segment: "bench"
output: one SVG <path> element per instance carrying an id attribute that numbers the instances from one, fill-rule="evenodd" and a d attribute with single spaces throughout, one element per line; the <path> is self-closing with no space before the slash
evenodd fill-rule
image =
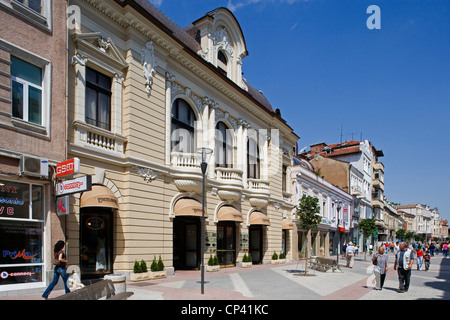
<path id="1" fill-rule="evenodd" d="M 125 300 L 134 294 L 133 292 L 125 292 L 116 294 L 114 285 L 111 279 L 101 280 L 92 284 L 82 288 L 60 296 L 50 300 L 113 300 Z"/>
<path id="2" fill-rule="evenodd" d="M 311 268 L 322 272 L 326 272 L 330 270 L 334 271 L 336 270 L 340 270 L 338 265 L 337 264 L 336 260 L 330 258 L 320 257 L 316 257 L 315 261 L 311 261 Z"/>

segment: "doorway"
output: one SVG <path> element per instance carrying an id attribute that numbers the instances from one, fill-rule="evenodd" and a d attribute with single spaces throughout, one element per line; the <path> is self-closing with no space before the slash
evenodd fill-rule
<path id="1" fill-rule="evenodd" d="M 228 267 L 234 267 L 236 264 L 236 222 L 219 222 L 217 226 L 217 256 L 221 267 L 227 268 Z"/>
<path id="2" fill-rule="evenodd" d="M 200 237 L 201 231 L 201 219 L 197 217 L 175 217 L 173 224 L 173 265 L 176 270 L 198 270 L 200 263 L 200 249 L 201 241 Z"/>
<path id="3" fill-rule="evenodd" d="M 252 260 L 253 264 L 260 264 L 262 263 L 263 251 L 263 229 L 262 225 L 253 225 L 249 227 L 249 251 L 252 257 Z"/>
<path id="4" fill-rule="evenodd" d="M 80 225 L 80 240 L 81 276 L 82 279 L 93 279 L 102 278 L 104 275 L 113 273 L 113 210 L 109 208 L 82 208 L 80 211 L 81 220 Z"/>

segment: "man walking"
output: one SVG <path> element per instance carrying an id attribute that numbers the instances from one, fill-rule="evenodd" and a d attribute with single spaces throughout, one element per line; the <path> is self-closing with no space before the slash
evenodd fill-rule
<path id="1" fill-rule="evenodd" d="M 347 267 L 352 268 L 354 263 L 354 254 L 356 250 L 356 248 L 354 247 L 352 242 L 350 242 L 347 247 L 346 250 Z"/>
<path id="2" fill-rule="evenodd" d="M 399 282 L 399 288 L 398 292 L 403 293 L 408 291 L 410 283 L 411 271 L 414 261 L 414 255 L 412 250 L 408 248 L 406 242 L 401 242 L 399 246 L 399 250 L 395 256 L 394 270 L 397 270 L 398 274 Z"/>

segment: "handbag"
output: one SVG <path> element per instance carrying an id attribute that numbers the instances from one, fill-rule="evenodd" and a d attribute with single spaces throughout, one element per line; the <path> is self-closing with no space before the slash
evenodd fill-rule
<path id="1" fill-rule="evenodd" d="M 373 259 L 373 265 L 377 265 L 377 259 L 376 257 L 374 261 Z"/>

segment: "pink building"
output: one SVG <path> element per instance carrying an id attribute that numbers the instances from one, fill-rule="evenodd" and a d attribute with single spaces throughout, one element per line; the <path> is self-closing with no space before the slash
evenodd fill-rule
<path id="1" fill-rule="evenodd" d="M 0 36 L 0 229 L 1 257 L 0 297 L 25 290 L 43 291 L 49 281 L 52 273 L 52 250 L 54 242 L 63 239 L 65 225 L 65 217 L 58 217 L 56 213 L 55 182 L 55 165 L 66 158 L 66 73 L 67 67 L 66 38 L 67 1 L 17 0 L 0 0 L 0 20 L 2 24 Z"/>

